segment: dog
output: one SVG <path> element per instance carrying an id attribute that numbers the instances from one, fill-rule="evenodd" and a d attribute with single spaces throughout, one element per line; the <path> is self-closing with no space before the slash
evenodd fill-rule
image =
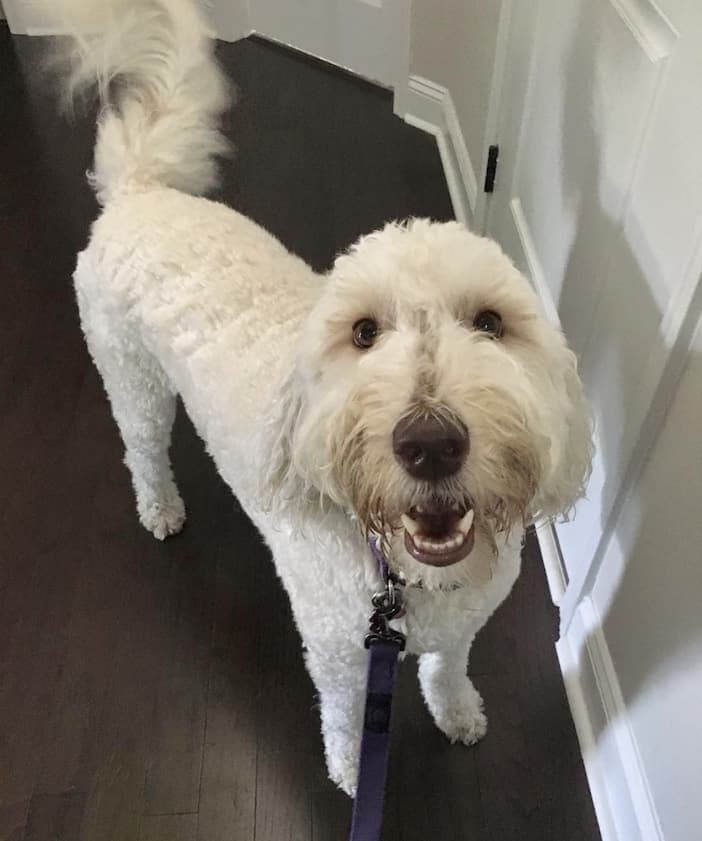
<path id="1" fill-rule="evenodd" d="M 91 182 L 103 207 L 73 274 L 82 327 L 122 437 L 141 524 L 160 540 L 177 533 L 185 522 L 185 510 L 170 466 L 169 447 L 178 394 L 221 474 L 269 546 L 302 639 L 306 664 L 319 697 L 328 774 L 347 794 L 355 795 L 367 662 L 364 640 L 372 596 L 382 585 L 367 539 L 377 537 L 391 569 L 404 584 L 405 614 L 392 622 L 407 636 L 407 652 L 417 656 L 422 694 L 436 724 L 450 740 L 472 745 L 487 731 L 482 701 L 467 675 L 467 656 L 474 636 L 510 591 L 519 573 L 522 541 L 529 519 L 566 515 L 584 491 L 591 458 L 591 427 L 574 356 L 562 335 L 545 317 L 529 284 L 495 243 L 456 224 L 417 219 L 391 224 L 362 238 L 337 258 L 326 276 L 316 273 L 258 225 L 226 206 L 200 197 L 217 183 L 217 159 L 228 148 L 217 123 L 229 103 L 228 86 L 214 60 L 208 31 L 190 0 L 63 0 L 63 17 L 73 33 L 71 89 L 97 83 L 101 101 Z"/>

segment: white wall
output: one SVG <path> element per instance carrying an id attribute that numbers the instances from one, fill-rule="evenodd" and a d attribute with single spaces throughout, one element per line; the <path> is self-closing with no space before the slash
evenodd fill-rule
<path id="1" fill-rule="evenodd" d="M 496 45 L 501 4 L 500 0 L 413 0 L 410 35 L 410 74 L 425 78 L 448 89 L 451 95 L 469 156 L 477 176 L 482 175 L 482 163 Z"/>
<path id="2" fill-rule="evenodd" d="M 248 0 L 200 0 L 200 4 L 208 17 L 218 38 L 228 41 L 235 41 L 249 34 L 251 30 L 250 21 L 249 4 Z"/>

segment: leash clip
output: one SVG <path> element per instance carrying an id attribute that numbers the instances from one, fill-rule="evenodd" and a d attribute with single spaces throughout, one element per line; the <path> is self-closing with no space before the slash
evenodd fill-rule
<path id="1" fill-rule="evenodd" d="M 365 638 L 365 648 L 369 649 L 372 644 L 379 642 L 391 643 L 398 646 L 401 652 L 405 649 L 406 635 L 388 626 L 391 619 L 404 615 L 404 608 L 402 602 L 402 591 L 398 581 L 390 573 L 385 580 L 385 590 L 377 593 L 371 598 L 374 610 L 369 619 L 369 631 Z"/>

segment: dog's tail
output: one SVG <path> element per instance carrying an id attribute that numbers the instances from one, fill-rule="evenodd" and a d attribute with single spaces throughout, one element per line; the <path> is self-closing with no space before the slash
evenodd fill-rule
<path id="1" fill-rule="evenodd" d="M 102 205 L 121 189 L 130 184 L 160 184 L 200 195 L 217 185 L 217 157 L 228 152 L 228 144 L 219 131 L 219 117 L 229 103 L 228 86 L 212 55 L 213 42 L 192 0 L 52 0 L 72 38 L 70 89 L 72 94 L 96 84 L 102 107 L 98 122 L 93 173 L 89 177 Z"/>

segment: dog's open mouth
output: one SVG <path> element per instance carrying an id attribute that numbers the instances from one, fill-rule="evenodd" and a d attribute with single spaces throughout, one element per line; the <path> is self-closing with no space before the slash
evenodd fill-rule
<path id="1" fill-rule="evenodd" d="M 404 530 L 405 547 L 409 554 L 421 563 L 437 566 L 448 566 L 464 559 L 472 550 L 474 543 L 474 510 L 468 508 L 434 501 L 412 507 L 401 519 Z"/>

